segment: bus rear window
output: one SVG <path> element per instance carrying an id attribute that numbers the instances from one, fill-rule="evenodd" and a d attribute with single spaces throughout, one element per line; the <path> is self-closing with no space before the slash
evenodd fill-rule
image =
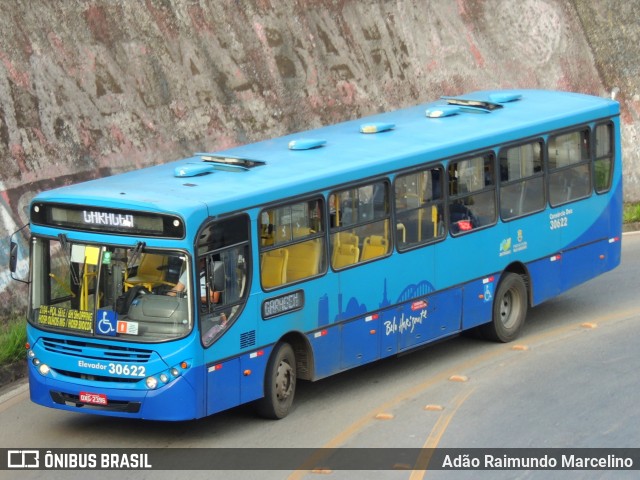
<path id="1" fill-rule="evenodd" d="M 603 193 L 610 190 L 613 176 L 613 129 L 611 124 L 604 124 L 596 126 L 595 133 L 595 160 L 594 165 L 595 187 L 597 193 Z"/>

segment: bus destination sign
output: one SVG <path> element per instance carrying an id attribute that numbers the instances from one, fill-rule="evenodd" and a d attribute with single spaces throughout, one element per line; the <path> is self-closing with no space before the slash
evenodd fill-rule
<path id="1" fill-rule="evenodd" d="M 262 305 L 262 315 L 264 319 L 272 318 L 283 314 L 302 309 L 304 305 L 304 293 L 302 289 L 265 300 Z"/>
<path id="2" fill-rule="evenodd" d="M 94 231 L 107 233 L 176 238 L 183 238 L 185 233 L 184 223 L 181 218 L 174 215 L 161 214 L 146 212 L 117 209 L 99 208 L 80 205 L 75 205 L 40 203 L 34 203 L 31 208 L 31 220 L 35 224 L 57 227 L 74 230 L 87 231 Z"/>
<path id="3" fill-rule="evenodd" d="M 125 214 L 109 212 L 93 211 L 83 210 L 83 220 L 86 224 L 95 225 L 104 225 L 114 227 L 134 228 L 134 216 L 130 214 Z"/>

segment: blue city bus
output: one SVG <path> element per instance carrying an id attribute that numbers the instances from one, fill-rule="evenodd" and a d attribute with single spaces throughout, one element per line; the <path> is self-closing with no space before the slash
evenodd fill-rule
<path id="1" fill-rule="evenodd" d="M 28 361 L 31 400 L 37 404 L 68 411 L 157 420 L 183 420 L 203 417 L 251 401 L 266 418 L 282 418 L 290 412 L 298 379 L 313 381 L 470 330 L 495 341 L 510 342 L 520 334 L 528 309 L 619 265 L 621 252 L 622 194 L 619 104 L 613 100 L 580 94 L 532 90 L 476 92 L 213 153 L 196 153 L 190 158 L 44 192 L 31 201 L 28 328 Z M 12 269 L 16 262 L 16 245 L 12 249 Z"/>

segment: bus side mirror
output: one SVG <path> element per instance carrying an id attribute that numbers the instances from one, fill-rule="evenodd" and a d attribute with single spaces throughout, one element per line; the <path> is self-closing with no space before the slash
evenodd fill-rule
<path id="1" fill-rule="evenodd" d="M 18 242 L 14 239 L 18 233 L 28 226 L 28 223 L 21 228 L 17 231 L 12 234 L 10 238 L 9 264 L 9 268 L 11 275 L 12 279 L 20 282 L 28 284 L 30 282 L 19 278 L 16 278 L 14 274 L 16 273 L 18 264 L 19 251 L 20 251 L 19 247 Z"/>
<path id="2" fill-rule="evenodd" d="M 18 245 L 15 241 L 11 241 L 10 245 L 10 249 L 9 268 L 11 273 L 15 273 L 16 272 L 18 256 Z"/>

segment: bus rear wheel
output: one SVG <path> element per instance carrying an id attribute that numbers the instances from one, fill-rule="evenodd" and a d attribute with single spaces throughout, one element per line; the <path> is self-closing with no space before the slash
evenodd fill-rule
<path id="1" fill-rule="evenodd" d="M 265 418 L 276 419 L 284 418 L 290 411 L 294 399 L 296 384 L 296 364 L 294 351 L 288 343 L 280 343 L 275 347 L 268 364 L 264 383 L 265 395 L 257 404 L 259 414 Z"/>
<path id="2" fill-rule="evenodd" d="M 517 338 L 524 324 L 528 307 L 528 303 L 527 290 L 523 276 L 515 273 L 507 272 L 501 280 L 494 298 L 492 321 L 482 327 L 482 332 L 484 336 L 492 340 L 507 343 Z"/>

